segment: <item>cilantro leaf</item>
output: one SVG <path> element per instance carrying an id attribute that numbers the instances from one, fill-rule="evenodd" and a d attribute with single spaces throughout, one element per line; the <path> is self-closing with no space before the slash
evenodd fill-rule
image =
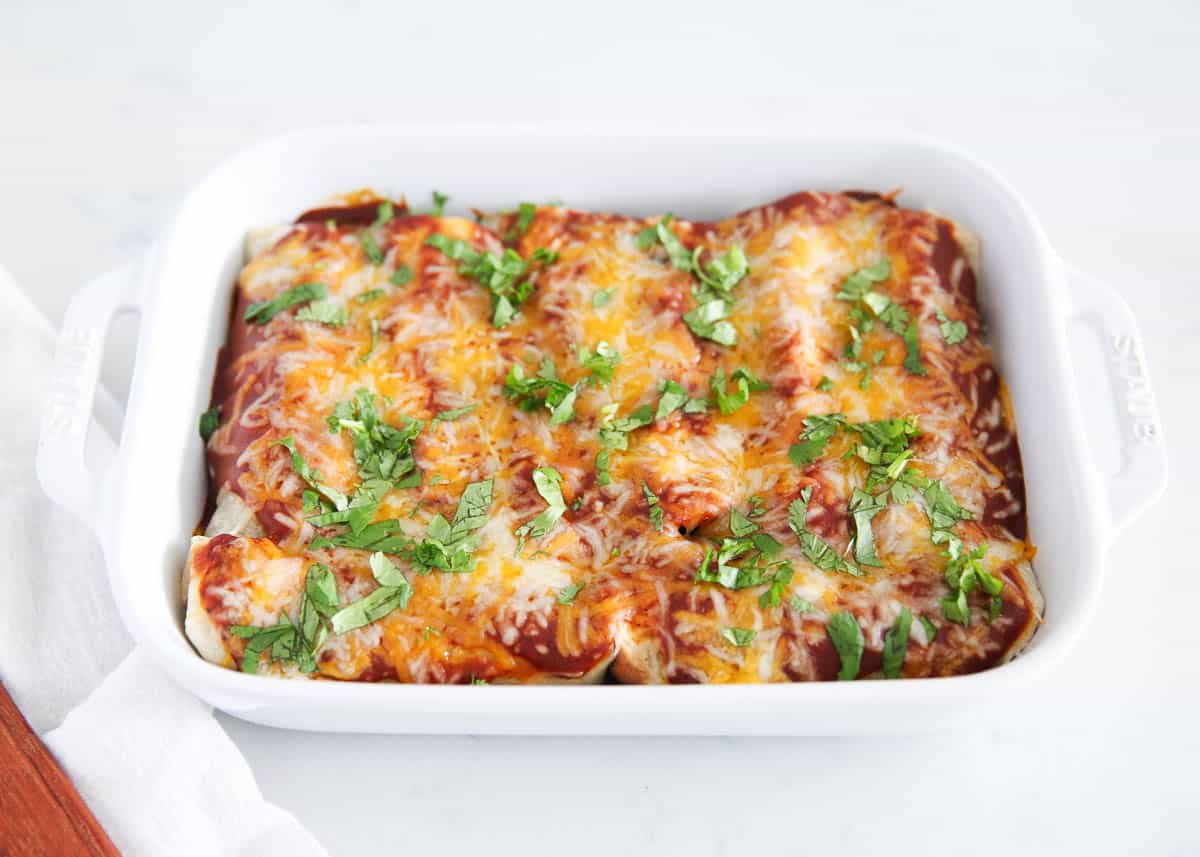
<path id="1" fill-rule="evenodd" d="M 854 547 L 855 559 L 860 566 L 883 566 L 877 557 L 871 523 L 872 518 L 886 507 L 886 493 L 876 496 L 855 488 L 853 490 L 849 508 L 852 515 L 855 529 Z"/>
<path id="2" fill-rule="evenodd" d="M 727 380 L 723 369 L 719 366 L 710 381 L 710 387 L 713 392 L 718 408 L 722 414 L 727 415 L 736 411 L 749 402 L 751 392 L 763 392 L 770 389 L 770 383 L 758 378 L 745 368 L 736 369 L 730 378 L 736 385 L 735 392 L 727 393 Z"/>
<path id="3" fill-rule="evenodd" d="M 885 633 L 882 657 L 882 670 L 885 678 L 896 678 L 900 676 L 905 658 L 913 616 L 908 607 L 903 607 L 894 626 Z"/>
<path id="4" fill-rule="evenodd" d="M 922 493 L 925 503 L 925 510 L 932 530 L 945 530 L 951 528 L 960 521 L 973 519 L 973 515 L 970 511 L 960 506 L 940 480 L 934 480 L 929 483 Z"/>
<path id="5" fill-rule="evenodd" d="M 737 510 L 731 507 L 729 524 L 732 537 L 721 540 L 716 552 L 710 547 L 694 577 L 694 581 L 712 583 L 734 590 L 744 589 L 778 581 L 781 589 L 791 578 L 791 566 L 785 561 L 770 561 L 782 549 L 782 545 L 768 534 L 759 532 L 759 526 Z M 744 556 L 748 559 L 736 567 L 732 562 Z M 768 592 L 768 601 L 772 597 Z"/>
<path id="6" fill-rule="evenodd" d="M 376 288 L 360 293 L 354 297 L 354 301 L 359 304 L 364 304 L 384 296 L 386 294 L 384 290 L 380 288 Z"/>
<path id="7" fill-rule="evenodd" d="M 836 297 L 841 300 L 852 302 L 862 300 L 875 285 L 884 281 L 890 276 L 891 270 L 890 260 L 886 258 L 872 266 L 861 268 L 853 272 L 844 280 Z"/>
<path id="8" fill-rule="evenodd" d="M 595 352 L 585 348 L 579 349 L 578 358 L 581 366 L 590 372 L 588 380 L 594 386 L 604 386 L 612 381 L 615 369 L 620 362 L 620 354 L 606 342 L 602 341 L 597 344 Z"/>
<path id="9" fill-rule="evenodd" d="M 458 573 L 470 571 L 472 555 L 477 547 L 477 539 L 471 534 L 486 523 L 492 500 L 493 481 L 489 479 L 469 484 L 461 495 L 453 520 L 448 523 L 441 514 L 434 515 L 428 524 L 426 537 L 418 543 L 398 544 L 399 552 L 423 575 L 438 570 Z M 399 529 L 399 521 L 394 524 Z M 378 548 L 389 553 L 386 548 Z"/>
<path id="10" fill-rule="evenodd" d="M 507 248 L 499 255 L 491 251 L 477 251 L 462 239 L 451 239 L 438 232 L 427 236 L 425 243 L 441 251 L 452 260 L 460 263 L 457 270 L 460 275 L 476 280 L 487 289 L 491 296 L 493 311 L 493 327 L 503 327 L 515 317 L 520 306 L 532 293 L 533 285 L 526 277 L 532 261 L 547 265 L 557 260 L 557 254 L 541 247 L 527 261 L 511 248 Z"/>
<path id="11" fill-rule="evenodd" d="M 794 571 L 790 563 L 780 562 L 770 582 L 770 587 L 759 596 L 759 605 L 764 608 L 770 608 L 777 607 L 781 604 L 784 591 L 794 576 Z"/>
<path id="12" fill-rule="evenodd" d="M 697 248 L 693 255 L 691 268 L 704 287 L 727 300 L 732 302 L 732 291 L 749 272 L 749 263 L 741 247 L 735 245 L 723 256 L 715 257 L 706 265 L 701 265 L 699 258 L 701 248 Z"/>
<path id="13" fill-rule="evenodd" d="M 755 630 L 733 627 L 729 627 L 722 630 L 721 635 L 723 638 L 736 647 L 747 647 L 751 645 L 757 634 Z"/>
<path id="14" fill-rule="evenodd" d="M 327 300 L 314 301 L 299 309 L 295 317 L 297 321 L 312 321 L 328 326 L 336 327 L 345 326 L 347 319 L 347 310 Z"/>
<path id="15" fill-rule="evenodd" d="M 360 235 L 360 242 L 364 252 L 368 259 L 373 265 L 378 266 L 382 264 L 384 259 L 384 253 L 373 234 L 366 228 Z"/>
<path id="16" fill-rule="evenodd" d="M 610 289 L 604 290 L 599 290 L 594 293 L 592 299 L 592 308 L 599 309 L 603 308 L 609 304 L 613 296 L 615 289 Z"/>
<path id="17" fill-rule="evenodd" d="M 710 340 L 729 347 L 737 344 L 737 332 L 731 323 L 725 320 L 731 310 L 731 303 L 722 298 L 716 298 L 704 302 L 683 316 L 684 321 L 692 332 L 698 337 Z"/>
<path id="18" fill-rule="evenodd" d="M 455 421 L 474 412 L 479 406 L 478 402 L 439 412 L 432 419 L 433 422 L 442 422 Z"/>
<path id="19" fill-rule="evenodd" d="M 838 680 L 852 680 L 857 677 L 865 644 L 863 633 L 854 615 L 849 612 L 843 611 L 832 614 L 825 629 L 841 661 L 841 668 L 837 675 Z"/>
<path id="20" fill-rule="evenodd" d="M 936 310 L 936 314 L 943 338 L 948 345 L 956 345 L 964 341 L 968 333 L 968 328 L 964 321 L 951 321 L 939 306 Z"/>
<path id="21" fill-rule="evenodd" d="M 405 609 L 411 596 L 412 586 L 406 582 L 404 586 L 381 586 L 361 599 L 345 606 L 331 618 L 331 626 L 335 634 L 343 634 L 351 630 L 369 625 L 395 611 Z"/>
<path id="22" fill-rule="evenodd" d="M 814 605 L 809 601 L 797 595 L 793 595 L 790 604 L 792 610 L 799 614 L 801 614 L 813 611 Z"/>
<path id="23" fill-rule="evenodd" d="M 652 524 L 656 530 L 662 531 L 663 527 L 663 511 L 658 497 L 650 488 L 644 480 L 641 483 L 641 488 L 648 505 L 649 517 Z"/>
<path id="24" fill-rule="evenodd" d="M 922 625 L 925 631 L 928 644 L 931 644 L 936 638 L 938 634 L 938 627 L 926 616 L 922 614 L 919 618 Z"/>
<path id="25" fill-rule="evenodd" d="M 320 562 L 309 566 L 295 624 L 291 621 L 285 611 L 281 613 L 277 624 L 265 628 L 235 625 L 229 628 L 232 634 L 248 641 L 243 653 L 241 669 L 250 674 L 257 674 L 263 655 L 269 660 L 294 663 L 302 672 L 311 673 L 317 669 L 316 654 L 329 633 L 321 617 L 333 615 L 337 611 L 338 600 L 335 582 L 331 571 Z"/>
<path id="26" fill-rule="evenodd" d="M 551 412 L 550 425 L 561 425 L 574 419 L 574 403 L 577 395 L 576 388 L 559 380 L 556 369 L 550 358 L 545 358 L 536 376 L 527 376 L 524 369 L 518 364 L 514 364 L 508 372 L 502 391 L 505 397 L 514 400 L 519 408 L 526 411 L 534 411 L 542 404 Z"/>
<path id="27" fill-rule="evenodd" d="M 244 321 L 258 325 L 266 324 L 278 314 L 292 307 L 327 297 L 327 289 L 322 283 L 307 282 L 287 289 L 271 300 L 249 304 L 243 316 Z"/>
<path id="28" fill-rule="evenodd" d="M 413 280 L 414 275 L 411 267 L 404 263 L 396 264 L 395 269 L 389 280 L 392 285 L 399 287 L 406 285 Z"/>
<path id="29" fill-rule="evenodd" d="M 571 605 L 580 591 L 584 588 L 585 584 L 582 580 L 567 586 L 557 592 L 556 599 L 560 605 Z"/>
<path id="30" fill-rule="evenodd" d="M 664 380 L 660 386 L 660 398 L 654 418 L 655 422 L 661 421 L 677 410 L 682 410 L 686 413 L 702 413 L 707 410 L 708 402 L 702 399 L 694 399 L 682 385 L 672 380 Z"/>
<path id="31" fill-rule="evenodd" d="M 321 482 L 322 477 L 320 472 L 310 467 L 307 462 L 298 450 L 292 437 L 288 436 L 274 441 L 270 445 L 277 445 L 285 447 L 290 453 L 293 470 L 314 490 L 336 509 L 340 511 L 346 509 L 348 505 L 348 498 L 341 492 Z"/>
<path id="32" fill-rule="evenodd" d="M 856 576 L 863 576 L 864 572 L 854 564 L 847 561 L 821 538 L 807 529 L 806 523 L 808 503 L 810 502 L 813 489 L 811 485 L 802 490 L 799 497 L 789 504 L 789 526 L 799 539 L 802 551 L 807 559 L 820 570 L 827 571 L 836 571 Z"/>
<path id="33" fill-rule="evenodd" d="M 927 376 L 927 370 L 920 358 L 919 338 L 915 322 L 910 322 L 904 332 L 903 336 L 907 354 L 903 364 L 908 371 L 919 376 Z"/>
<path id="34" fill-rule="evenodd" d="M 441 193 L 436 190 L 432 190 L 433 206 L 431 213 L 432 217 L 442 217 L 443 215 L 445 206 L 449 199 L 449 196 Z"/>
<path id="35" fill-rule="evenodd" d="M 795 466 L 801 468 L 813 462 L 823 454 L 828 444 L 841 426 L 845 424 L 845 418 L 838 413 L 828 415 L 812 415 L 804 419 L 804 428 L 797 443 L 789 448 L 789 457 Z"/>
<path id="36" fill-rule="evenodd" d="M 542 499 L 546 501 L 547 507 L 533 519 L 515 530 L 519 538 L 517 551 L 518 555 L 523 548 L 527 538 L 536 538 L 547 534 L 555 527 L 565 512 L 567 507 L 561 490 L 562 476 L 554 467 L 539 467 L 534 470 L 532 477 L 535 487 Z"/>
<path id="37" fill-rule="evenodd" d="M 637 429 L 651 424 L 654 420 L 652 411 L 649 405 L 643 405 L 631 412 L 629 416 L 620 418 L 615 416 L 617 405 L 613 403 L 605 408 L 598 434 L 600 449 L 596 456 L 597 484 L 602 487 L 611 483 L 610 463 L 612 451 L 628 449 L 628 434 Z"/>
<path id="38" fill-rule="evenodd" d="M 321 615 L 330 616 L 338 610 L 338 596 L 335 579 L 331 570 L 324 564 L 318 562 L 310 565 L 306 577 L 305 594 Z"/>
<path id="39" fill-rule="evenodd" d="M 355 360 L 356 365 L 364 365 L 373 353 L 378 343 L 379 329 L 379 323 L 377 318 L 371 318 L 369 323 L 370 337 L 368 349 Z"/>
<path id="40" fill-rule="evenodd" d="M 219 404 L 207 410 L 202 413 L 199 420 L 199 433 L 203 441 L 206 443 L 219 426 L 221 409 Z"/>
<path id="41" fill-rule="evenodd" d="M 822 376 L 816 387 L 819 391 L 828 393 L 834 389 L 834 384 L 832 380 L 826 376 Z"/>
<path id="42" fill-rule="evenodd" d="M 670 263 L 679 270 L 686 272 L 691 272 L 692 255 L 678 238 L 670 226 L 674 215 L 668 212 L 656 225 L 642 229 L 638 234 L 636 243 L 639 249 L 644 251 L 650 249 L 657 243 L 661 243 L 667 253 Z"/>
<path id="43" fill-rule="evenodd" d="M 230 632 L 239 637 L 248 638 L 242 657 L 241 670 L 248 674 L 257 674 L 263 653 L 281 643 L 285 644 L 285 648 L 289 649 L 295 633 L 293 625 L 286 619 L 286 614 L 281 614 L 281 623 L 265 628 L 236 625 L 230 627 Z"/>

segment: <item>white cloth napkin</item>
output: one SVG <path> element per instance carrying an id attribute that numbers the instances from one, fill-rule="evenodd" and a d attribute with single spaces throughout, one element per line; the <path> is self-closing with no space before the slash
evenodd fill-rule
<path id="1" fill-rule="evenodd" d="M 0 268 L 0 366 L 5 367 L 0 407 L 0 543 L 4 549 L 4 597 L 0 599 L 0 678 L 33 728 L 40 733 L 114 842 L 125 855 L 237 855 L 241 857 L 316 857 L 327 853 L 291 814 L 264 800 L 243 757 L 212 716 L 211 708 L 170 681 L 132 642 L 122 626 L 110 594 L 101 551 L 86 525 L 53 504 L 37 484 L 34 460 L 40 417 L 54 349 L 54 332 L 4 270 Z"/>

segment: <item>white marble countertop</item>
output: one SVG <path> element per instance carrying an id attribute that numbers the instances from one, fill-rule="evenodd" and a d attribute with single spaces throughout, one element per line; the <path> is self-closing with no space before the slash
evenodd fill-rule
<path id="1" fill-rule="evenodd" d="M 1062 257 L 1117 286 L 1141 320 L 1171 455 L 1172 479 L 1166 500 L 1121 535 L 1110 552 L 1105 592 L 1085 639 L 1034 694 L 1017 694 L 1001 728 L 968 723 L 952 734 L 864 739 L 535 739 L 349 736 L 288 733 L 222 718 L 270 797 L 298 815 L 335 854 L 513 852 L 748 854 L 766 850 L 814 854 L 925 853 L 964 848 L 979 854 L 1194 854 L 1200 852 L 1194 765 L 1200 763 L 1200 657 L 1189 608 L 1200 601 L 1200 563 L 1190 542 L 1190 487 L 1200 472 L 1189 442 L 1200 407 L 1200 51 L 1200 5 L 1166 2 L 896 3 L 871 15 L 846 3 L 816 15 L 799 4 L 688 4 L 672 9 L 643 3 L 427 5 L 291 2 L 232 9 L 152 0 L 70 5 L 17 0 L 0 10 L 0 258 L 54 321 L 80 283 L 146 247 L 187 186 L 226 155 L 268 133 L 332 121 L 607 121 L 657 127 L 806 127 L 861 123 L 947 138 L 989 162 L 1027 196 Z M 136 325 L 121 321 L 105 378 L 123 391 Z"/>

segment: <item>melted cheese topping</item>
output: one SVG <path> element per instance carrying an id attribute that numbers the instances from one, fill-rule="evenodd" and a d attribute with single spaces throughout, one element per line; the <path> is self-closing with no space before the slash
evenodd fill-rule
<path id="1" fill-rule="evenodd" d="M 711 224 L 676 221 L 672 228 L 688 248 L 703 247 L 705 260 L 742 246 L 751 271 L 734 289 L 735 348 L 696 338 L 681 317 L 695 306 L 692 275 L 672 267 L 661 248 L 639 249 L 636 234 L 651 221 L 543 207 L 511 245 L 526 259 L 543 246 L 559 254 L 553 263 L 531 266 L 532 294 L 512 323 L 496 329 L 488 291 L 425 240 L 435 232 L 499 254 L 517 222 L 511 214 L 471 220 L 399 215 L 382 227 L 301 221 L 250 259 L 238 280 L 238 308 L 216 390 L 222 423 L 208 443 L 215 488 L 234 492 L 255 515 L 265 536 L 240 532 L 197 542 L 190 559 L 189 626 L 206 624 L 204 655 L 229 665 L 240 663 L 246 641 L 228 631 L 231 625 L 270 625 L 284 612 L 295 618 L 306 568 L 317 560 L 333 568 L 342 605 L 375 589 L 365 550 L 307 548 L 312 538 L 341 528 L 315 529 L 302 509 L 303 480 L 277 440 L 288 435 L 325 483 L 351 495 L 359 482 L 350 438 L 329 432 L 325 417 L 362 387 L 376 393 L 384 420 L 398 426 L 406 416 L 426 422 L 413 447 L 423 485 L 389 492 L 377 513 L 419 540 L 434 513 L 450 517 L 466 484 L 490 477 L 495 497 L 469 573 L 418 575 L 397 559 L 415 588 L 408 606 L 362 628 L 328 638 L 318 653 L 318 675 L 341 679 L 433 682 L 595 680 L 605 675 L 626 682 L 774 681 L 832 679 L 840 665 L 825 626 L 834 612 L 850 611 L 864 632 L 863 676 L 878 671 L 884 635 L 904 607 L 939 626 L 935 640 L 914 620 L 903 674 L 946 675 L 982 669 L 1014 655 L 1039 622 L 1040 600 L 1030 566 L 1019 455 L 1006 398 L 981 331 L 974 275 L 953 224 L 873 195 L 802 194 Z M 987 545 L 984 568 L 1004 582 L 999 613 L 989 624 L 987 596 L 974 594 L 968 627 L 942 619 L 944 548 L 933 544 L 921 501 L 889 506 L 872 521 L 881 566 L 860 579 L 813 567 L 788 528 L 787 507 L 806 486 L 814 489 L 807 524 L 837 551 L 850 551 L 849 495 L 866 480 L 865 464 L 842 455 L 852 441 L 841 433 L 815 463 L 799 470 L 786 455 L 809 415 L 831 413 L 859 422 L 915 415 L 923 432 L 913 443 L 918 469 L 943 484 L 974 517 L 954 529 L 968 546 Z M 777 607 L 761 606 L 762 586 L 736 591 L 693 581 L 708 546 L 725 534 L 731 507 L 745 512 L 753 496 L 764 512 L 754 522 L 778 540 L 796 572 Z M 611 484 L 599 485 L 595 462 L 605 407 L 622 415 L 658 401 L 660 385 L 669 378 L 702 399 L 718 366 L 728 375 L 742 366 L 772 385 L 734 413 L 674 414 L 628 434 L 628 449 L 611 452 Z M 904 341 L 880 323 L 864 336 L 864 362 L 877 359 L 869 386 L 843 363 L 851 304 L 834 298 L 848 274 L 888 258 L 892 275 L 875 289 L 904 307 L 917 326 L 925 377 L 904 369 Z M 574 421 L 552 427 L 547 409 L 523 411 L 500 393 L 507 371 L 518 363 L 532 376 L 544 357 L 578 390 Z M 294 308 L 255 328 L 240 321 L 245 307 L 303 282 L 320 282 L 349 318 L 343 327 L 297 320 Z M 535 467 L 557 468 L 569 508 L 554 530 L 519 550 L 515 530 L 546 507 L 530 480 Z M 590 384 L 577 355 L 604 341 L 621 355 L 611 384 Z M 938 310 L 968 326 L 966 341 L 949 347 L 939 329 Z M 642 482 L 660 498 L 665 527 L 653 528 Z M 455 422 L 429 422 L 435 413 L 473 403 L 480 406 Z M 375 265 L 363 250 L 363 230 L 369 228 L 384 256 Z M 747 646 L 731 645 L 729 628 L 755 631 Z M 572 603 L 560 603 L 559 592 L 583 583 Z M 390 281 L 404 265 L 414 274 L 405 286 Z M 383 296 L 361 302 L 354 299 L 377 288 Z M 814 607 L 797 613 L 793 595 Z M 225 648 L 210 656 L 217 635 Z"/>

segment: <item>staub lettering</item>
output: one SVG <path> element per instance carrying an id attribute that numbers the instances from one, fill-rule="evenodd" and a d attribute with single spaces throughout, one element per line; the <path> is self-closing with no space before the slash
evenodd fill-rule
<path id="1" fill-rule="evenodd" d="M 1116 376 L 1121 384 L 1124 407 L 1130 418 L 1130 430 L 1135 441 L 1141 443 L 1158 443 L 1159 434 L 1154 417 L 1153 398 L 1147 381 L 1139 344 L 1136 338 L 1128 335 L 1114 335 L 1111 341 L 1111 355 Z"/>
<path id="2" fill-rule="evenodd" d="M 100 334 L 94 331 L 76 330 L 64 330 L 60 337 L 56 359 L 56 368 L 50 382 L 47 398 L 44 426 L 47 432 L 56 435 L 67 435 L 83 430 L 83 425 L 78 424 L 80 412 L 77 404 L 82 395 L 79 385 L 86 365 L 100 347 L 98 341 Z"/>

